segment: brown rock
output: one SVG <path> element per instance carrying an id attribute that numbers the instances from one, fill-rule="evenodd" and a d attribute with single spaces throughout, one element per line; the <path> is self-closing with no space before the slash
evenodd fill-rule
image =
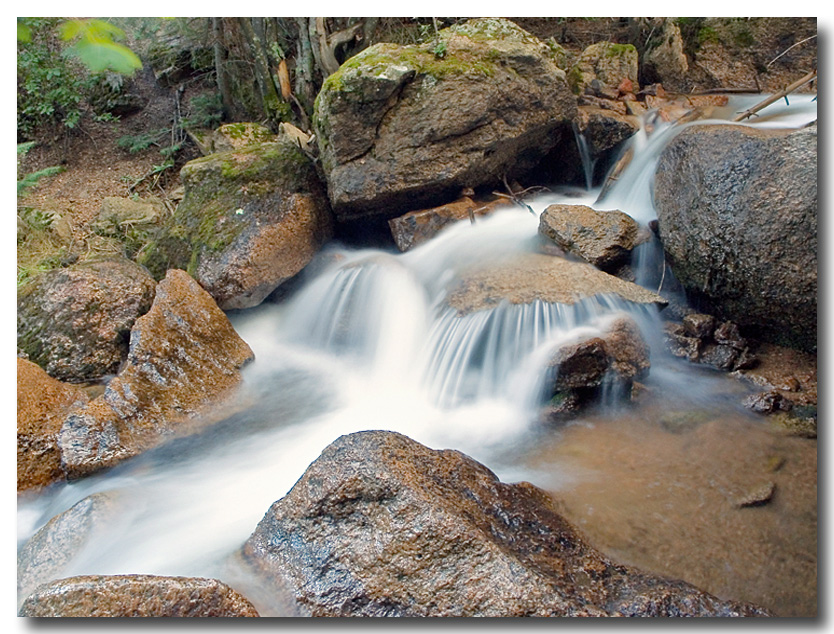
<path id="1" fill-rule="evenodd" d="M 22 491 L 42 487 L 65 478 L 57 442 L 57 437 L 63 422 L 69 413 L 85 405 L 90 400 L 81 388 L 61 382 L 51 377 L 33 362 L 17 358 L 17 490 Z"/>
<path id="2" fill-rule="evenodd" d="M 739 352 L 733 347 L 728 345 L 712 343 L 703 344 L 699 359 L 701 363 L 707 364 L 721 370 L 728 371 L 735 369 Z"/>
<path id="3" fill-rule="evenodd" d="M 107 375 L 115 373 L 127 354 L 129 332 L 136 319 L 148 310 L 153 300 L 156 283 L 146 269 L 122 256 L 84 262 L 65 268 L 57 269 L 35 277 L 18 290 L 17 334 L 18 347 L 28 354 L 30 360 L 44 368 L 49 375 L 64 381 L 83 382 L 98 380 Z"/>
<path id="4" fill-rule="evenodd" d="M 766 611 L 747 605 L 721 601 L 682 582 L 659 578 L 615 563 L 593 548 L 556 510 L 553 500 L 543 491 L 527 483 L 503 484 L 485 467 L 457 451 L 435 451 L 393 432 L 369 431 L 341 437 L 324 450 L 286 496 L 271 507 L 241 551 L 242 559 L 264 583 L 278 583 L 292 592 L 301 608 L 313 616 L 626 616 L 766 615 Z"/>
<path id="5" fill-rule="evenodd" d="M 548 364 L 557 371 L 554 389 L 558 391 L 600 386 L 609 366 L 608 354 L 604 340 L 597 337 L 561 347 Z"/>
<path id="6" fill-rule="evenodd" d="M 628 302 L 655 304 L 662 307 L 667 303 L 662 297 L 635 284 L 630 283 L 601 271 L 586 263 L 569 261 L 559 257 L 540 254 L 525 254 L 503 261 L 498 261 L 472 269 L 462 275 L 461 280 L 449 289 L 447 302 L 461 314 L 465 314 L 493 307 L 504 301 L 516 304 L 530 303 L 536 300 L 553 303 L 573 304 L 579 300 L 599 294 L 613 294 Z"/>
<path id="7" fill-rule="evenodd" d="M 451 224 L 468 218 L 472 219 L 490 214 L 497 209 L 507 205 L 507 201 L 497 198 L 486 201 L 476 201 L 467 195 L 453 202 L 441 206 L 417 211 L 413 211 L 388 221 L 394 239 L 400 251 L 407 251 L 412 248 L 427 241 L 445 227 Z"/>
<path id="8" fill-rule="evenodd" d="M 645 378 L 650 368 L 650 350 L 636 322 L 631 317 L 623 316 L 617 318 L 607 329 L 604 337 L 605 347 L 609 357 L 611 369 L 617 374 L 619 380 L 630 382 Z"/>
<path id="9" fill-rule="evenodd" d="M 674 356 L 687 359 L 694 362 L 698 360 L 700 356 L 702 341 L 698 338 L 687 336 L 684 325 L 672 322 L 668 322 L 664 324 L 664 341 L 668 349 Z"/>
<path id="10" fill-rule="evenodd" d="M 748 491 L 739 497 L 733 504 L 739 508 L 760 506 L 764 505 L 771 501 L 776 489 L 776 484 L 773 482 L 765 482 Z"/>
<path id="11" fill-rule="evenodd" d="M 227 585 L 215 579 L 187 577 L 169 577 L 146 575 L 89 575 L 63 579 L 41 586 L 25 600 L 19 612 L 19 616 L 34 617 L 258 617 L 258 613 L 249 601 Z"/>
<path id="12" fill-rule="evenodd" d="M 578 123 L 579 129 L 586 138 L 592 158 L 596 158 L 611 150 L 640 130 L 640 121 L 636 117 L 618 113 L 613 110 L 590 106 L 581 106 L 579 110 Z"/>
<path id="13" fill-rule="evenodd" d="M 235 390 L 241 382 L 240 369 L 253 358 L 252 350 L 236 333 L 225 315 L 206 292 L 184 271 L 171 270 L 159 285 L 153 305 L 146 315 L 137 320 L 131 333 L 130 351 L 125 366 L 108 385 L 104 394 L 65 420 L 59 435 L 63 463 L 70 478 L 78 477 L 110 466 L 159 444 L 169 437 L 189 432 L 197 425 L 206 425 L 228 414 L 233 406 Z"/>
<path id="14" fill-rule="evenodd" d="M 625 213 L 618 211 L 598 211 L 583 205 L 573 205 L 555 204 L 547 207 L 540 217 L 539 233 L 546 236 L 555 242 L 564 250 L 575 254 L 596 267 L 611 272 L 628 262 L 632 250 L 637 244 L 639 224 Z"/>
<path id="15" fill-rule="evenodd" d="M 683 316 L 682 322 L 686 336 L 705 340 L 712 338 L 715 327 L 716 321 L 713 316 L 699 313 L 694 313 Z"/>

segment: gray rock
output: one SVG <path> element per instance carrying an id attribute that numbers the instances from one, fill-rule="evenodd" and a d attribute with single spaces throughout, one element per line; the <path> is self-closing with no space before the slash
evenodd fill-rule
<path id="1" fill-rule="evenodd" d="M 592 547 L 556 510 L 552 498 L 529 483 L 503 484 L 487 468 L 455 450 L 435 451 L 395 432 L 373 431 L 345 435 L 329 445 L 284 498 L 273 504 L 241 551 L 241 558 L 265 584 L 279 582 L 294 593 L 299 606 L 313 616 L 736 616 L 768 615 L 763 609 L 715 598 L 683 582 L 664 579 L 613 562 Z"/>
<path id="2" fill-rule="evenodd" d="M 741 126 L 709 125 L 688 128 L 678 135 L 661 154 L 656 173 L 655 190 L 660 236 L 675 274 L 688 293 L 719 318 L 732 320 L 743 328 L 754 329 L 757 337 L 811 351 L 816 350 L 817 328 L 817 126 L 791 132 L 754 129 Z"/>
<path id="3" fill-rule="evenodd" d="M 95 381 L 116 372 L 127 355 L 129 332 L 136 319 L 149 309 L 154 297 L 156 282 L 146 269 L 125 258 L 115 258 L 87 261 L 66 268 L 56 269 L 37 276 L 18 289 L 17 334 L 18 347 L 51 376 L 64 381 L 77 382 Z"/>
<path id="4" fill-rule="evenodd" d="M 569 124 L 576 114 L 576 101 L 567 86 L 564 72 L 557 66 L 553 49 L 506 19 L 475 19 L 440 31 L 436 42 L 409 46 L 377 43 L 345 62 L 338 71 L 326 79 L 315 103 L 315 129 L 333 210 L 340 221 L 374 215 L 391 217 L 409 209 L 432 206 L 455 197 L 462 188 L 500 183 L 504 174 L 510 179 L 530 169 L 561 141 L 574 143 Z M 441 56 L 433 52 L 438 43 L 445 48 Z"/>

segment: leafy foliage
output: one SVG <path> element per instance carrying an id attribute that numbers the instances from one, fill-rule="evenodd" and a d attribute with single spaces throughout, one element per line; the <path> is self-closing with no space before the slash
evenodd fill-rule
<path id="1" fill-rule="evenodd" d="M 76 57 L 92 72 L 97 73 L 110 70 L 127 75 L 131 74 L 142 66 L 140 59 L 130 49 L 116 41 L 124 38 L 124 32 L 119 28 L 103 20 L 95 19 L 80 20 L 72 19 L 60 24 L 60 35 L 62 40 L 74 43 L 65 50 L 64 55 Z"/>
<path id="2" fill-rule="evenodd" d="M 61 166 L 48 167 L 29 174 L 20 175 L 20 165 L 18 165 L 17 195 L 20 196 L 28 189 L 35 186 L 41 178 L 61 172 L 64 168 Z M 17 151 L 18 161 L 36 144 L 33 142 L 17 144 Z"/>

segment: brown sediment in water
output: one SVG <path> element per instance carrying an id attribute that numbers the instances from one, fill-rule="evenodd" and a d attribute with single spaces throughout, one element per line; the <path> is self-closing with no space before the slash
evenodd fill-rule
<path id="1" fill-rule="evenodd" d="M 752 602 L 785 617 L 817 615 L 817 441 L 774 434 L 761 422 L 743 415 L 692 411 L 680 414 L 681 425 L 669 411 L 656 406 L 613 417 L 589 417 L 562 430 L 530 456 L 527 464 L 538 471 L 571 474 L 568 479 L 546 486 L 560 502 L 566 517 L 581 529 L 595 546 L 616 559 L 654 573 L 681 578 L 721 598 Z M 751 502 L 765 487 L 772 493 L 771 498 Z"/>

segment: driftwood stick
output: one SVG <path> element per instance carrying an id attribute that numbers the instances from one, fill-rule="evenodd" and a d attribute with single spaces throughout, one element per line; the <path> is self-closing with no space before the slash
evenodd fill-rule
<path id="1" fill-rule="evenodd" d="M 800 45 L 808 41 L 817 37 L 817 34 L 815 34 L 798 42 L 789 47 L 772 60 L 765 66 L 768 68 L 776 61 L 784 55 L 789 51 L 795 47 Z"/>
<path id="2" fill-rule="evenodd" d="M 739 122 L 751 116 L 757 112 L 781 99 L 816 78 L 817 72 L 815 69 L 783 90 L 773 95 L 744 112 L 733 119 L 734 122 Z"/>

